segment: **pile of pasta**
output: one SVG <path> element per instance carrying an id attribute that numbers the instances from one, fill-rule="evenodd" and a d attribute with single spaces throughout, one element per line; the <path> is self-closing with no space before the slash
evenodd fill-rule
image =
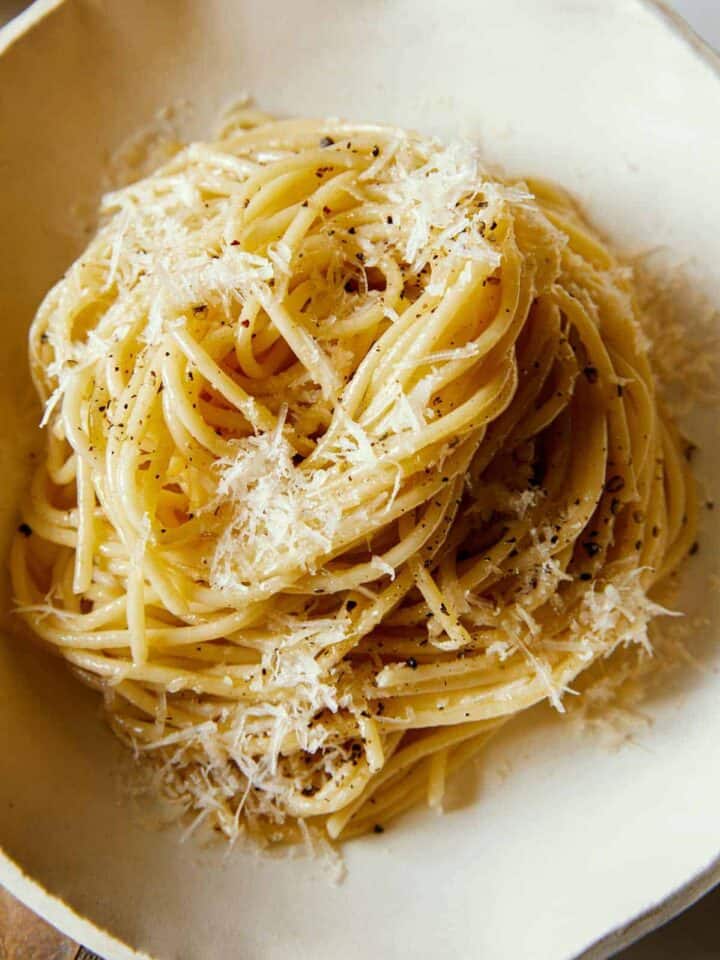
<path id="1" fill-rule="evenodd" d="M 38 637 L 102 694 L 112 727 L 156 770 L 159 787 L 192 815 L 234 838 L 243 831 L 266 841 L 294 841 L 311 827 L 341 839 L 376 828 L 423 798 L 440 808 L 447 779 L 508 719 L 546 699 L 561 711 L 577 676 L 618 649 L 649 649 L 647 624 L 663 611 L 652 589 L 678 565 L 694 541 L 695 501 L 678 433 L 658 405 L 630 271 L 615 259 L 564 193 L 543 183 L 505 182 L 489 174 L 468 144 L 443 145 L 394 128 L 320 121 L 280 121 L 246 112 L 232 116 L 214 141 L 187 145 L 153 175 L 104 197 L 99 233 L 42 303 L 30 334 L 31 369 L 45 412 L 45 451 L 31 486 L 10 560 L 18 612 Z"/>

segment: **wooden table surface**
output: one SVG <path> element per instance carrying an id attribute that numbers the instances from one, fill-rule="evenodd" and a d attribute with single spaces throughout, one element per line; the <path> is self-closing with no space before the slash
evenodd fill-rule
<path id="1" fill-rule="evenodd" d="M 8 893 L 0 886 L 0 960 L 99 960 L 93 954 L 56 930 L 38 917 Z"/>

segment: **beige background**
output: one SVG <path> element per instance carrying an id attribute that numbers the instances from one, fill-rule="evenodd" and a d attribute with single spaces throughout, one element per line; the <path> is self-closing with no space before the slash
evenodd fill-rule
<path id="1" fill-rule="evenodd" d="M 639 943 L 620 954 L 621 960 L 707 960 L 720 957 L 720 888 L 665 928 L 650 935 Z M 0 960 L 81 960 L 90 956 L 76 944 L 54 931 L 15 901 L 0 888 Z M 672 0 L 669 4 L 685 17 L 706 40 L 720 49 L 720 0 Z M 0 0 L 0 23 L 19 12 L 27 4 L 22 0 Z"/>

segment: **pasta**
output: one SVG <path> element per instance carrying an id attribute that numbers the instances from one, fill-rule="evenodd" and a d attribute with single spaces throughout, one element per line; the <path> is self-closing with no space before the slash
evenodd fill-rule
<path id="1" fill-rule="evenodd" d="M 245 831 L 265 841 L 297 841 L 309 825 L 336 839 L 376 829 L 422 798 L 440 808 L 446 780 L 509 718 L 546 699 L 562 712 L 564 696 L 587 667 L 626 647 L 648 648 L 647 624 L 664 611 L 652 590 L 679 565 L 695 539 L 695 493 L 678 434 L 657 400 L 630 272 L 611 255 L 564 193 L 542 182 L 505 182 L 485 172 L 473 147 L 440 144 L 397 129 L 332 121 L 279 121 L 246 111 L 232 114 L 215 141 L 186 146 L 155 174 L 103 198 L 104 225 L 40 307 L 30 333 L 31 370 L 45 409 L 45 453 L 31 484 L 10 560 L 18 614 L 85 681 L 102 692 L 113 729 L 156 768 L 164 791 L 229 838 Z"/>

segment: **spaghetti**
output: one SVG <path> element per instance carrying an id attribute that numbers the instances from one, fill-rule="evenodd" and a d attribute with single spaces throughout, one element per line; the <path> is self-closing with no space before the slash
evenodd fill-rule
<path id="1" fill-rule="evenodd" d="M 154 175 L 104 197 L 105 225 L 41 305 L 29 336 L 32 374 L 45 408 L 46 454 L 33 479 L 10 561 L 19 614 L 86 682 L 102 691 L 113 729 L 158 767 L 164 790 L 232 838 L 243 829 L 269 841 L 298 839 L 309 823 L 337 839 L 372 829 L 423 798 L 440 807 L 447 776 L 476 752 L 506 719 L 546 699 L 563 711 L 563 695 L 585 668 L 619 648 L 647 644 L 647 623 L 663 611 L 649 591 L 678 565 L 694 540 L 695 498 L 676 430 L 658 406 L 631 280 L 562 192 L 543 183 L 506 183 L 488 175 L 469 146 L 443 146 L 397 129 L 332 122 L 282 121 L 242 112 L 230 119 L 216 141 L 188 145 Z"/>

